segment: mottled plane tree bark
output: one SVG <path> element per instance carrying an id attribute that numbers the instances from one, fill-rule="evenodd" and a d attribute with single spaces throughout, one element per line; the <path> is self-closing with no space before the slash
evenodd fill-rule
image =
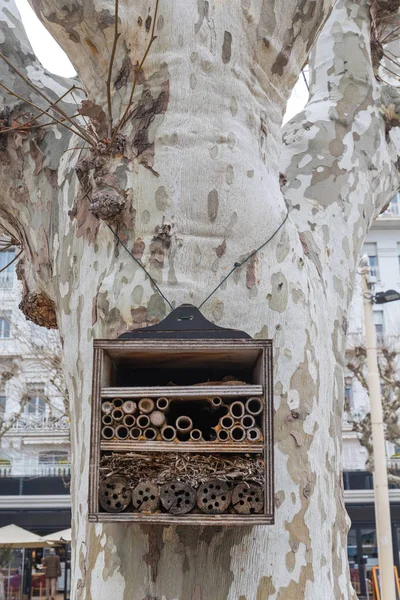
<path id="1" fill-rule="evenodd" d="M 1 62 L 1 82 L 26 100 L 4 93 L 0 158 L 0 220 L 25 250 L 19 273 L 24 285 L 23 309 L 31 320 L 58 328 L 63 342 L 65 372 L 70 393 L 74 473 L 72 483 L 74 555 L 72 594 L 74 600 L 104 599 L 137 600 L 331 600 L 355 598 L 349 581 L 346 541 L 348 526 L 341 484 L 341 429 L 346 318 L 358 253 L 369 224 L 398 188 L 396 127 L 389 128 L 381 110 L 383 85 L 376 80 L 370 52 L 371 17 L 367 0 L 338 0 L 332 13 L 329 0 L 244 0 L 228 3 L 215 0 L 134 1 L 88 0 L 30 0 L 35 12 L 68 54 L 80 78 L 76 83 L 49 75 L 34 58 L 11 0 L 2 0 L 0 52 L 26 77 L 22 79 L 9 64 Z M 286 217 L 285 196 L 290 210 L 289 218 L 273 241 L 236 272 L 203 307 L 204 314 L 219 325 L 247 330 L 253 337 L 274 338 L 275 354 L 276 526 L 240 529 L 88 525 L 87 518 L 92 341 L 96 337 L 114 337 L 128 329 L 160 321 L 170 309 L 108 228 L 110 224 L 135 255 L 142 260 L 174 307 L 186 301 L 198 306 L 234 264 L 266 240 Z M 282 120 L 288 96 L 317 38 L 311 61 L 310 99 L 305 110 L 286 127 L 282 144 Z M 28 101 L 44 108 L 62 96 L 73 83 L 80 88 L 60 100 L 61 111 L 85 115 L 69 131 L 59 122 L 47 127 L 20 126 L 39 113 Z M 374 18 L 387 7 L 374 3 Z M 27 77 L 41 90 L 31 88 Z"/>

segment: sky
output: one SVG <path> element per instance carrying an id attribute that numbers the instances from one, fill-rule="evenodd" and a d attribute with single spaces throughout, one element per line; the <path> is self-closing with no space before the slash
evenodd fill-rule
<path id="1" fill-rule="evenodd" d="M 45 68 L 54 73 L 67 77 L 71 77 L 75 75 L 75 70 L 65 53 L 40 22 L 26 0 L 15 0 L 30 41 L 36 55 Z M 284 123 L 291 118 L 303 108 L 307 100 L 308 94 L 302 75 L 301 74 L 289 100 L 284 120 Z"/>

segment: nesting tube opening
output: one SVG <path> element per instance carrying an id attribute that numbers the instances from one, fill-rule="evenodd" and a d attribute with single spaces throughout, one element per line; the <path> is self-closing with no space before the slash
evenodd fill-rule
<path id="1" fill-rule="evenodd" d="M 144 432 L 144 437 L 148 440 L 155 440 L 157 436 L 157 432 L 155 428 L 151 427 L 148 427 Z"/>
<path id="2" fill-rule="evenodd" d="M 141 429 L 138 427 L 133 427 L 130 431 L 130 435 L 131 439 L 136 440 L 140 438 L 141 434 Z"/>
<path id="3" fill-rule="evenodd" d="M 112 417 L 116 422 L 122 421 L 124 414 L 120 408 L 114 408 L 114 409 L 112 412 Z"/>
<path id="4" fill-rule="evenodd" d="M 236 401 L 231 404 L 230 409 L 230 413 L 234 419 L 239 419 L 243 417 L 245 412 L 245 408 L 243 403 L 239 401 Z"/>
<path id="5" fill-rule="evenodd" d="M 213 397 L 211 400 L 211 404 L 213 408 L 219 408 L 222 404 L 222 399 L 219 397 Z"/>
<path id="6" fill-rule="evenodd" d="M 247 400 L 246 405 L 246 409 L 249 414 L 255 416 L 259 415 L 262 412 L 263 408 L 262 400 L 260 398 L 256 397 L 252 397 Z"/>
<path id="7" fill-rule="evenodd" d="M 252 442 L 256 442 L 256 441 L 260 440 L 261 436 L 261 432 L 259 428 L 252 428 L 247 431 L 247 439 Z"/>
<path id="8" fill-rule="evenodd" d="M 249 429 L 254 427 L 255 425 L 255 420 L 253 416 L 251 415 L 244 415 L 241 420 L 241 424 L 245 429 Z"/>
<path id="9" fill-rule="evenodd" d="M 134 426 L 136 421 L 135 417 L 132 414 L 128 414 L 124 416 L 123 421 L 123 422 L 125 426 L 130 427 Z"/>
<path id="10" fill-rule="evenodd" d="M 114 398 L 112 402 L 114 408 L 120 408 L 123 404 L 124 402 L 122 398 Z"/>
<path id="11" fill-rule="evenodd" d="M 229 434 L 228 430 L 224 429 L 221 429 L 218 433 L 218 439 L 223 442 L 227 441 L 229 438 Z"/>
<path id="12" fill-rule="evenodd" d="M 167 426 L 164 426 L 161 432 L 162 438 L 166 441 L 171 441 L 175 440 L 176 436 L 176 432 L 175 428 L 169 425 L 165 425 Z"/>
<path id="13" fill-rule="evenodd" d="M 102 430 L 101 435 L 103 439 L 109 440 L 113 438 L 114 436 L 114 428 L 113 428 L 109 426 L 105 426 Z"/>
<path id="14" fill-rule="evenodd" d="M 176 428 L 179 432 L 184 433 L 189 433 L 193 428 L 193 423 L 190 417 L 186 416 L 181 416 L 177 418 L 176 423 Z"/>
<path id="15" fill-rule="evenodd" d="M 230 431 L 230 435 L 232 440 L 236 442 L 238 442 L 243 441 L 246 437 L 246 432 L 244 428 L 240 425 L 235 425 Z"/>
<path id="16" fill-rule="evenodd" d="M 168 410 L 169 406 L 169 399 L 164 397 L 162 397 L 158 399 L 156 403 L 157 409 L 164 412 Z"/>
<path id="17" fill-rule="evenodd" d="M 190 433 L 190 438 L 194 441 L 198 441 L 202 440 L 202 434 L 201 430 L 197 429 L 193 429 Z"/>
<path id="18" fill-rule="evenodd" d="M 124 425 L 120 425 L 116 427 L 115 431 L 115 435 L 118 439 L 123 440 L 127 439 L 129 436 L 129 429 Z"/>
<path id="19" fill-rule="evenodd" d="M 230 429 L 234 424 L 234 419 L 229 415 L 222 417 L 221 422 L 221 426 L 225 429 Z"/>
<path id="20" fill-rule="evenodd" d="M 154 401 L 150 398 L 142 398 L 139 402 L 138 407 L 139 405 L 139 410 L 143 413 L 147 414 L 151 413 L 154 409 L 155 405 Z"/>
<path id="21" fill-rule="evenodd" d="M 111 414 L 107 413 L 103 415 L 102 419 L 102 423 L 105 425 L 112 425 L 113 421 Z"/>
<path id="22" fill-rule="evenodd" d="M 138 416 L 136 422 L 139 427 L 143 429 L 149 426 L 150 424 L 150 419 L 148 415 L 147 414 L 143 414 Z"/>

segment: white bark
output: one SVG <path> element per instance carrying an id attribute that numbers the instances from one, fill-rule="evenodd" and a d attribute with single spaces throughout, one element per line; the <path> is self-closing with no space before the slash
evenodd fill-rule
<path id="1" fill-rule="evenodd" d="M 73 599 L 196 600 L 326 600 L 354 598 L 348 578 L 346 538 L 348 523 L 344 507 L 340 469 L 344 350 L 347 310 L 357 254 L 373 215 L 389 199 L 398 184 L 395 149 L 387 145 L 378 107 L 380 92 L 370 67 L 367 2 L 338 1 L 315 50 L 311 99 L 304 113 L 287 126 L 282 160 L 288 181 L 285 193 L 293 208 L 289 220 L 277 237 L 252 260 L 234 274 L 204 307 L 205 316 L 223 326 L 245 329 L 253 336 L 274 338 L 275 350 L 276 526 L 250 529 L 207 529 L 88 525 L 87 510 L 92 341 L 96 337 L 113 337 L 130 328 L 159 321 L 166 314 L 167 306 L 107 229 L 88 211 L 90 198 L 84 199 L 74 168 L 88 152 L 64 151 L 78 144 L 57 127 L 41 140 L 44 163 L 38 165 L 30 150 L 30 137 L 19 143 L 10 135 L 0 160 L 2 172 L 1 214 L 22 236 L 32 268 L 27 285 L 41 290 L 54 302 L 63 345 L 72 412 L 74 572 Z M 174 306 L 186 301 L 199 305 L 237 260 L 266 240 L 284 218 L 285 208 L 279 185 L 280 129 L 285 102 L 329 9 L 328 2 L 242 0 L 231 5 L 203 0 L 177 0 L 172 4 L 161 2 L 156 30 L 158 36 L 145 63 L 145 81 L 135 92 L 142 109 L 145 90 L 149 120 L 141 109 L 126 127 L 126 156 L 107 156 L 104 172 L 91 180 L 98 194 L 110 189 L 128 202 L 118 223 L 119 233 L 139 255 Z M 62 4 L 48 0 L 32 0 L 37 13 L 71 57 L 90 100 L 107 112 L 105 83 L 112 42 L 114 2 L 73 0 Z M 122 65 L 139 62 L 149 37 L 143 32 L 149 7 L 148 2 L 120 2 L 121 30 L 114 79 Z M 114 119 L 126 104 L 130 87 L 129 83 L 113 93 Z M 9 38 L 9 4 L 3 3 L 4 38 Z M 57 179 L 46 177 L 45 162 L 51 160 Z M 14 193 L 23 185 L 23 197 Z"/>

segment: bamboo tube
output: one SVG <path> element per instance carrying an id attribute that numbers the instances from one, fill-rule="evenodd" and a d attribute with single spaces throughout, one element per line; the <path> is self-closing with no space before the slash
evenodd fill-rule
<path id="1" fill-rule="evenodd" d="M 193 429 L 190 433 L 190 438 L 194 441 L 201 441 L 202 439 L 202 434 L 201 430 L 197 429 Z"/>
<path id="2" fill-rule="evenodd" d="M 246 402 L 246 409 L 249 414 L 255 416 L 261 413 L 263 409 L 263 404 L 261 399 L 257 397 L 250 397 Z"/>
<path id="3" fill-rule="evenodd" d="M 245 407 L 243 403 L 239 401 L 236 401 L 231 404 L 229 411 L 233 418 L 239 419 L 243 417 L 245 413 Z"/>
<path id="4" fill-rule="evenodd" d="M 229 438 L 229 433 L 227 429 L 220 429 L 222 430 L 218 431 L 218 440 L 224 442 L 228 440 Z"/>
<path id="5" fill-rule="evenodd" d="M 148 440 L 155 440 L 157 436 L 157 431 L 156 429 L 152 427 L 149 427 L 144 430 L 144 437 Z"/>
<path id="6" fill-rule="evenodd" d="M 148 398 L 142 398 L 139 402 L 138 407 L 139 405 L 139 410 L 143 413 L 147 414 L 151 413 L 154 409 L 154 402 L 152 399 Z"/>
<path id="7" fill-rule="evenodd" d="M 165 425 L 161 430 L 161 434 L 162 438 L 166 441 L 174 441 L 176 438 L 176 429 L 173 427 L 169 425 Z"/>
<path id="8" fill-rule="evenodd" d="M 109 440 L 113 438 L 115 433 L 114 428 L 109 426 L 104 426 L 101 432 L 101 437 L 104 439 Z"/>
<path id="9" fill-rule="evenodd" d="M 129 428 L 124 425 L 118 425 L 115 429 L 115 435 L 117 439 L 124 440 L 128 438 L 129 436 Z"/>
<path id="10" fill-rule="evenodd" d="M 129 400 L 128 400 L 124 402 L 122 406 L 122 409 L 125 414 L 133 414 L 135 413 L 137 409 L 137 405 L 136 402 Z"/>
<path id="11" fill-rule="evenodd" d="M 126 414 L 123 418 L 123 424 L 128 427 L 131 427 L 135 425 L 136 421 L 135 417 L 131 414 Z"/>
<path id="12" fill-rule="evenodd" d="M 161 427 L 165 424 L 166 420 L 165 413 L 161 411 L 153 411 L 150 415 L 150 421 L 153 426 L 157 427 Z"/>
<path id="13" fill-rule="evenodd" d="M 236 442 L 240 442 L 244 440 L 246 437 L 246 432 L 244 428 L 240 425 L 235 425 L 230 431 L 230 435 L 232 440 Z"/>
<path id="14" fill-rule="evenodd" d="M 114 398 L 112 401 L 114 408 L 119 408 L 123 405 L 123 401 L 124 402 L 122 398 Z"/>
<path id="15" fill-rule="evenodd" d="M 244 415 L 241 420 L 240 422 L 243 428 L 248 429 L 255 427 L 255 420 L 253 416 L 251 415 Z"/>
<path id="16" fill-rule="evenodd" d="M 113 420 L 112 415 L 107 413 L 103 415 L 102 419 L 102 423 L 105 425 L 111 425 L 113 424 Z"/>
<path id="17" fill-rule="evenodd" d="M 136 420 L 137 426 L 143 429 L 147 428 L 150 424 L 150 419 L 148 415 L 146 414 L 142 414 L 138 416 Z"/>
<path id="18" fill-rule="evenodd" d="M 139 439 L 142 433 L 140 428 L 138 427 L 134 427 L 130 429 L 130 435 L 131 439 L 135 440 Z"/>
<path id="19" fill-rule="evenodd" d="M 193 423 L 191 419 L 187 416 L 181 416 L 177 418 L 176 423 L 176 428 L 178 432 L 185 434 L 186 432 L 188 435 L 193 428 Z"/>
<path id="20" fill-rule="evenodd" d="M 219 408 L 222 404 L 222 399 L 219 397 L 213 397 L 211 400 L 211 406 L 214 410 L 215 409 Z"/>
<path id="21" fill-rule="evenodd" d="M 261 436 L 261 430 L 257 427 L 255 427 L 248 430 L 247 431 L 247 439 L 252 442 L 255 442 L 260 440 Z"/>
<path id="22" fill-rule="evenodd" d="M 103 413 L 111 413 L 111 412 L 113 409 L 113 405 L 111 402 L 107 401 L 106 401 L 102 403 L 102 405 L 101 409 Z"/>
<path id="23" fill-rule="evenodd" d="M 223 429 L 230 429 L 234 424 L 234 420 L 230 415 L 226 415 L 220 419 L 220 423 Z"/>
<path id="24" fill-rule="evenodd" d="M 163 412 L 167 412 L 169 408 L 169 404 L 170 402 L 168 398 L 160 397 L 162 398 L 157 399 L 156 405 L 158 410 Z"/>
<path id="25" fill-rule="evenodd" d="M 122 408 L 114 408 L 111 414 L 114 421 L 118 422 L 122 421 L 124 415 L 121 409 Z"/>

